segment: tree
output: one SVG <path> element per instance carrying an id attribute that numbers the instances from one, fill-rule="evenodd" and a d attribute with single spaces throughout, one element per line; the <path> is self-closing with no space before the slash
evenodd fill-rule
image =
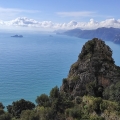
<path id="1" fill-rule="evenodd" d="M 5 108 L 3 104 L 0 102 L 0 109 L 4 109 Z"/>
<path id="2" fill-rule="evenodd" d="M 12 114 L 14 116 L 19 118 L 22 111 L 25 110 L 32 110 L 35 106 L 35 104 L 29 101 L 27 101 L 23 99 L 20 100 L 12 103 L 12 105 L 8 105 L 7 108 L 8 112 Z"/>
<path id="3" fill-rule="evenodd" d="M 11 114 L 4 111 L 3 109 L 5 108 L 3 104 L 0 102 L 0 120 L 11 120 Z"/>
<path id="4" fill-rule="evenodd" d="M 59 112 L 60 113 L 64 113 L 64 111 L 65 109 L 73 106 L 73 103 L 69 100 L 69 96 L 68 98 L 67 95 L 64 93 L 62 93 L 60 92 L 58 87 L 57 86 L 53 88 L 52 89 L 50 92 L 51 107 L 53 110 L 54 115 L 58 113 Z"/>
<path id="5" fill-rule="evenodd" d="M 36 103 L 40 106 L 49 107 L 50 105 L 50 101 L 48 95 L 44 94 L 39 95 L 41 96 L 37 96 Z"/>
<path id="6" fill-rule="evenodd" d="M 52 89 L 50 92 L 50 98 L 53 99 L 59 98 L 60 94 L 59 89 L 57 86 L 53 88 Z"/>
<path id="7" fill-rule="evenodd" d="M 33 110 L 26 110 L 22 111 L 22 112 L 20 116 L 20 119 L 23 120 L 39 120 L 39 114 L 38 114 Z"/>
<path id="8" fill-rule="evenodd" d="M 1 115 L 0 116 L 0 120 L 11 120 L 11 118 L 12 118 L 10 113 L 5 113 Z"/>
<path id="9" fill-rule="evenodd" d="M 4 114 L 5 113 L 3 109 L 5 108 L 1 102 L 0 103 L 0 115 Z"/>

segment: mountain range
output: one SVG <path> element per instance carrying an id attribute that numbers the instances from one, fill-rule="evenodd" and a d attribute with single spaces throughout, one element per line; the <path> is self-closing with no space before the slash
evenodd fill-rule
<path id="1" fill-rule="evenodd" d="M 120 29 L 118 28 L 111 28 L 113 27 L 108 28 L 102 27 L 103 28 L 99 28 L 92 30 L 82 30 L 78 28 L 76 29 L 69 30 L 62 32 L 55 32 L 58 34 L 66 35 L 73 36 L 86 39 L 90 39 L 95 38 L 104 39 L 106 41 L 111 41 L 115 43 L 120 44 Z"/>

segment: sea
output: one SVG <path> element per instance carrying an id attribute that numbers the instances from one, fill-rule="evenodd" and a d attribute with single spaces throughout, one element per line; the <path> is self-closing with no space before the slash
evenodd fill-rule
<path id="1" fill-rule="evenodd" d="M 2 102 L 4 106 L 11 105 L 13 101 L 16 101 L 22 99 L 28 100 L 34 103 L 38 95 L 39 96 L 44 93 L 48 95 L 49 95 L 51 89 L 56 86 L 60 87 L 62 84 L 62 79 L 67 77 L 69 71 L 72 64 L 77 61 L 79 53 L 81 52 L 82 46 L 90 39 L 84 39 L 62 35 L 57 35 L 54 33 L 31 33 L 33 32 L 27 33 L 22 33 L 23 37 L 24 38 L 10 37 L 14 35 L 13 33 L 0 32 L 0 102 Z M 106 44 L 110 46 L 113 52 L 113 56 L 116 65 L 120 66 L 120 45 L 115 44 L 112 42 L 107 41 Z"/>

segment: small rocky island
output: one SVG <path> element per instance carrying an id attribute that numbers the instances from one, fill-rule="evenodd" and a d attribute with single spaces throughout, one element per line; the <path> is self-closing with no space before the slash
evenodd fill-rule
<path id="1" fill-rule="evenodd" d="M 15 37 L 22 38 L 24 36 L 20 35 L 14 35 L 10 37 Z"/>

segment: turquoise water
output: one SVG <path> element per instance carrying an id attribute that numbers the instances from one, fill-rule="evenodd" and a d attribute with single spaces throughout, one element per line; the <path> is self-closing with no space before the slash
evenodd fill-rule
<path id="1" fill-rule="evenodd" d="M 24 38 L 15 38 L 9 37 L 14 34 L 8 33 L 0 33 L 0 102 L 1 102 L 6 106 L 10 104 L 14 101 L 18 100 L 22 98 L 35 102 L 36 97 L 41 94 L 44 93 L 49 94 L 49 92 L 53 87 L 57 85 L 59 87 L 61 86 L 63 78 L 67 77 L 71 64 L 75 62 L 77 59 L 83 45 L 88 40 L 78 38 L 65 36 L 61 36 L 53 34 L 51 38 L 48 34 L 31 34 L 25 33 L 23 34 Z M 120 46 L 110 42 L 106 42 L 112 49 L 114 54 L 113 55 L 114 58 L 116 62 L 116 64 L 120 66 L 119 55 L 120 50 Z"/>

